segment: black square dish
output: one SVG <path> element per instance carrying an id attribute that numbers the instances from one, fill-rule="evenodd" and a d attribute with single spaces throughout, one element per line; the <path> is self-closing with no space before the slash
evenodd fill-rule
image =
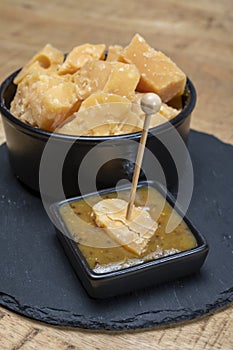
<path id="1" fill-rule="evenodd" d="M 174 251 L 164 256 L 158 257 L 152 260 L 137 263 L 133 265 L 110 271 L 105 271 L 97 272 L 89 266 L 88 262 L 79 248 L 79 245 L 75 242 L 71 232 L 68 228 L 61 214 L 61 208 L 83 199 L 87 199 L 98 195 L 102 196 L 116 192 L 115 188 L 101 190 L 97 193 L 93 193 L 69 199 L 56 203 L 51 206 L 51 212 L 58 236 L 69 259 L 82 284 L 90 296 L 96 298 L 104 298 L 121 294 L 169 281 L 191 274 L 199 270 L 203 264 L 208 253 L 208 246 L 205 239 L 197 230 L 176 204 L 176 212 L 183 217 L 184 222 L 194 238 L 196 243 L 196 247 L 182 251 Z M 167 193 L 163 186 L 155 182 L 149 181 L 150 182 L 143 181 L 138 184 L 138 189 L 149 188 L 154 189 L 160 193 L 166 201 L 173 208 L 175 204 L 175 198 L 169 193 Z M 118 194 L 122 191 L 129 191 L 131 187 L 123 186 L 117 189 Z"/>

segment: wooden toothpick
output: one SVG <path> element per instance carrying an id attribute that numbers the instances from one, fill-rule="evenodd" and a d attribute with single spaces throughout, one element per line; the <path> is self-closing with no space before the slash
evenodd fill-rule
<path id="1" fill-rule="evenodd" d="M 131 188 L 130 194 L 129 201 L 126 214 L 126 219 L 129 220 L 131 219 L 132 211 L 135 199 L 137 186 L 143 158 L 149 128 L 151 116 L 159 111 L 161 107 L 161 100 L 159 96 L 153 93 L 146 93 L 142 98 L 140 103 L 142 111 L 145 113 L 145 117 L 142 134 L 140 140 L 136 161 Z"/>

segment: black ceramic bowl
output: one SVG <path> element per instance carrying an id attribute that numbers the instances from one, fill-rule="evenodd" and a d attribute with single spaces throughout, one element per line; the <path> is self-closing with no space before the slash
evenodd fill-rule
<path id="1" fill-rule="evenodd" d="M 70 199 L 53 204 L 50 209 L 58 236 L 69 259 L 82 284 L 90 296 L 96 298 L 103 298 L 123 294 L 128 292 L 180 278 L 198 271 L 203 264 L 208 253 L 208 246 L 205 239 L 197 230 L 184 214 L 177 204 L 175 208 L 176 212 L 180 214 L 195 238 L 197 242 L 197 246 L 195 248 L 143 263 L 116 271 L 104 273 L 96 273 L 91 270 L 68 229 L 60 213 L 60 208 L 64 205 L 69 204 L 82 198 L 94 196 L 97 193 L 93 193 L 83 196 Z M 155 182 L 148 182 L 142 181 L 138 184 L 138 188 L 150 186 L 159 191 L 173 208 L 176 200 L 171 194 L 166 192 L 163 186 Z M 115 192 L 115 188 L 99 191 L 98 195 Z M 119 190 L 130 189 L 124 185 Z"/>
<path id="2" fill-rule="evenodd" d="M 54 146 L 57 150 L 56 154 L 59 155 L 64 147 L 71 145 L 64 162 L 62 173 L 62 178 L 64 191 L 67 197 L 75 196 L 80 194 L 80 190 L 77 178 L 80 164 L 86 155 L 97 146 L 95 158 L 101 160 L 103 157 L 103 164 L 96 175 L 96 181 L 98 189 L 115 186 L 118 181 L 122 179 L 131 179 L 137 152 L 137 142 L 140 140 L 141 132 L 117 136 L 97 137 L 81 137 L 65 135 L 53 133 Z M 31 189 L 39 192 L 39 171 L 42 154 L 45 146 L 51 135 L 51 133 L 23 123 L 12 115 L 9 110 L 16 91 L 16 87 L 13 82 L 14 78 L 19 71 L 16 71 L 3 82 L 0 89 L 0 108 L 2 116 L 10 162 L 14 173 L 19 180 Z M 196 100 L 196 92 L 192 83 L 188 78 L 185 91 L 182 97 L 183 110 L 169 123 L 165 123 L 150 130 L 147 141 L 147 148 L 154 154 L 161 166 L 165 175 L 168 186 L 170 188 L 177 183 L 177 173 L 173 158 L 167 148 L 167 140 L 172 148 L 176 149 L 176 130 L 185 143 L 187 141 L 190 125 L 191 111 L 192 113 Z M 179 164 L 185 164 L 186 158 L 186 153 L 181 150 L 179 153 Z M 155 179 L 155 174 L 151 173 L 149 179 Z M 122 141 L 137 141 L 132 143 L 127 144 Z M 106 157 L 102 156 L 107 154 L 108 161 L 105 161 Z M 145 175 L 142 171 L 141 178 Z M 92 187 L 88 190 L 93 191 Z"/>

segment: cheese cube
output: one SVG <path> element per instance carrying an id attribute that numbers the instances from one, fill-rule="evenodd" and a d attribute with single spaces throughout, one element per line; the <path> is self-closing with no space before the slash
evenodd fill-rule
<path id="1" fill-rule="evenodd" d="M 92 135 L 96 136 L 109 135 L 117 135 L 135 132 L 140 130 L 141 124 L 141 120 L 140 116 L 132 111 L 132 103 L 126 98 L 119 95 L 101 92 L 92 95 L 84 101 L 82 103 L 79 112 L 81 112 L 86 109 L 96 106 L 98 108 L 93 109 L 91 113 L 95 113 L 96 117 L 96 121 L 99 125 L 91 123 L 90 128 Z M 89 118 L 87 115 L 86 119 L 88 122 Z"/>
<path id="2" fill-rule="evenodd" d="M 61 66 L 59 70 L 59 74 L 63 75 L 64 74 L 72 74 L 82 67 L 89 61 L 103 59 L 105 55 L 105 51 L 106 47 L 104 44 L 95 45 L 87 44 L 83 44 L 85 45 L 78 46 L 74 48 L 73 49 L 67 56 L 65 61 Z"/>
<path id="3" fill-rule="evenodd" d="M 159 95 L 164 103 L 170 100 L 174 97 L 183 94 L 186 82 L 186 76 L 176 65 L 173 61 L 160 51 L 157 51 L 150 47 L 142 37 L 138 34 L 136 34 L 128 46 L 123 51 L 120 56 L 119 60 L 126 63 L 135 64 L 141 74 L 140 81 L 137 87 L 137 91 L 144 92 L 153 92 Z"/>
<path id="4" fill-rule="evenodd" d="M 101 91 L 108 93 L 116 94 L 127 98 L 131 100 L 135 98 L 135 90 L 140 78 L 139 72 L 135 65 L 127 64 L 119 62 L 97 61 L 93 61 L 85 64 L 74 76 L 74 81 L 78 88 L 80 97 L 83 99 L 85 99 L 93 93 Z"/>
<path id="5" fill-rule="evenodd" d="M 101 105 L 103 104 L 107 104 L 116 103 L 121 104 L 125 107 L 127 111 L 131 107 L 131 103 L 128 99 L 118 95 L 109 93 L 101 92 L 97 92 L 88 97 L 87 99 L 83 101 L 79 110 L 80 111 L 81 111 L 88 108 Z"/>
<path id="6" fill-rule="evenodd" d="M 164 123 L 173 119 L 180 111 L 180 110 L 167 105 L 166 103 L 162 103 L 160 110 L 156 113 L 152 115 L 151 114 L 150 128 L 153 128 Z M 135 99 L 133 105 L 133 109 L 135 113 L 137 113 L 141 120 L 140 129 L 144 128 L 143 127 L 143 123 L 145 118 L 145 115 L 141 108 L 140 103 L 141 99 L 145 93 L 136 92 L 135 97 Z"/>
<path id="7" fill-rule="evenodd" d="M 15 84 L 19 84 L 23 79 L 26 75 L 30 74 L 33 70 L 40 70 L 45 72 L 43 73 L 50 71 L 54 71 L 59 67 L 57 66 L 61 65 L 64 59 L 64 54 L 59 50 L 55 48 L 52 45 L 48 44 L 47 45 L 32 57 L 32 58 L 24 67 L 15 78 L 14 81 Z"/>
<path id="8" fill-rule="evenodd" d="M 58 132 L 65 134 L 69 134 L 81 136 L 101 136 L 118 135 L 138 131 L 141 120 L 139 115 L 131 111 L 132 104 L 128 99 L 118 95 L 101 92 L 94 93 L 84 101 L 82 103 L 78 112 L 74 114 L 72 120 L 65 123 L 62 127 L 58 129 Z"/>
<path id="9" fill-rule="evenodd" d="M 112 64 L 109 62 L 97 60 L 98 61 L 90 61 L 85 64 L 78 72 L 73 75 L 73 80 L 77 86 L 81 99 L 84 100 L 94 93 L 98 91 L 102 91 L 104 87 L 107 82 L 113 68 Z"/>
<path id="10" fill-rule="evenodd" d="M 77 90 L 75 84 L 71 82 L 65 81 L 58 76 L 41 74 L 37 71 L 34 71 L 33 73 L 24 78 L 22 82 L 19 85 L 14 99 L 11 105 L 11 112 L 21 120 L 46 130 L 53 131 L 71 115 L 77 110 L 81 102 L 78 97 Z"/>
<path id="11" fill-rule="evenodd" d="M 131 100 L 133 100 L 135 96 L 135 90 L 140 78 L 140 74 L 138 70 L 134 64 L 128 64 L 117 62 L 112 62 L 113 68 L 108 80 L 103 90 L 105 92 L 116 94 L 123 96 Z"/>
<path id="12" fill-rule="evenodd" d="M 110 61 L 118 61 L 118 60 L 123 49 L 123 47 L 118 45 L 111 45 L 113 46 L 109 46 L 108 49 L 107 59 L 105 60 Z"/>
<path id="13" fill-rule="evenodd" d="M 95 215 L 96 224 L 104 229 L 108 235 L 116 241 L 119 245 L 138 256 L 141 256 L 145 250 L 149 241 L 153 236 L 158 227 L 157 223 L 151 217 L 147 210 L 133 206 L 132 217 L 131 221 L 126 219 L 126 214 L 128 203 L 124 200 L 116 198 L 111 199 L 104 199 L 97 203 L 93 207 L 93 212 Z"/>

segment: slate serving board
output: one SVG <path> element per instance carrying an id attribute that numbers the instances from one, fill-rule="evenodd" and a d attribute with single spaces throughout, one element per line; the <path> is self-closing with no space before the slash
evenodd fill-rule
<path id="1" fill-rule="evenodd" d="M 188 216 L 207 239 L 210 247 L 210 251 L 205 264 L 200 273 L 163 285 L 104 300 L 93 300 L 87 296 L 68 261 L 58 240 L 53 227 L 46 215 L 40 200 L 24 189 L 11 173 L 5 144 L 0 147 L 0 255 L 1 260 L 0 269 L 0 305 L 26 316 L 55 325 L 72 326 L 91 329 L 123 330 L 127 329 L 146 328 L 158 325 L 172 323 L 195 318 L 209 312 L 233 301 L 233 235 L 232 231 L 233 223 L 232 207 L 233 189 L 233 146 L 223 143 L 214 137 L 203 133 L 191 131 L 189 142 L 189 146 L 194 168 L 195 180 L 194 192 Z"/>

